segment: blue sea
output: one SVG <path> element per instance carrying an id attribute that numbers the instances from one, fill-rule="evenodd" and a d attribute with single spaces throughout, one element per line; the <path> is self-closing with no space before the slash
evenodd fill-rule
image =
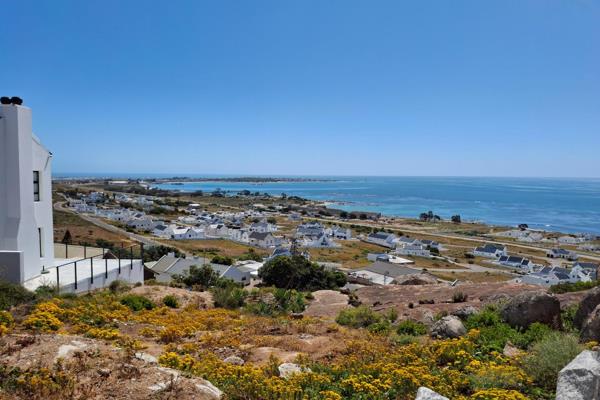
<path id="1" fill-rule="evenodd" d="M 479 221 L 491 224 L 515 226 L 526 222 L 530 227 L 554 231 L 600 234 L 600 179 L 552 178 L 417 177 L 309 177 L 320 181 L 263 183 L 225 182 L 186 182 L 182 184 L 161 184 L 156 187 L 170 190 L 210 192 L 219 189 L 233 193 L 243 190 L 279 195 L 285 193 L 310 199 L 331 202 L 331 206 L 349 211 L 368 211 L 379 212 L 386 215 L 417 218 L 421 212 L 431 211 L 447 219 L 454 214 L 460 214 L 463 220 Z"/>

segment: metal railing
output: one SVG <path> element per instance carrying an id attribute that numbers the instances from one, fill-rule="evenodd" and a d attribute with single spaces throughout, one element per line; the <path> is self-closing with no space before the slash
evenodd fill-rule
<path id="1" fill-rule="evenodd" d="M 84 252 L 84 257 L 76 260 L 67 262 L 56 266 L 56 288 L 60 292 L 60 279 L 61 267 L 63 271 L 67 268 L 72 265 L 74 273 L 74 289 L 78 290 L 78 268 L 90 268 L 90 287 L 94 282 L 94 259 L 104 259 L 104 278 L 107 279 L 109 272 L 109 260 L 114 258 L 107 258 L 108 253 L 114 255 L 118 261 L 118 275 L 121 275 L 122 267 L 126 267 L 127 264 L 123 265 L 123 260 L 128 261 L 130 269 L 133 270 L 134 256 L 142 260 L 143 264 L 144 252 L 144 243 L 134 244 L 126 247 L 122 242 L 119 247 L 117 246 L 111 248 L 101 247 L 101 253 L 87 257 L 87 246 L 83 244 Z M 68 254 L 68 245 L 66 245 L 66 254 Z M 139 252 L 134 251 L 139 247 Z"/>

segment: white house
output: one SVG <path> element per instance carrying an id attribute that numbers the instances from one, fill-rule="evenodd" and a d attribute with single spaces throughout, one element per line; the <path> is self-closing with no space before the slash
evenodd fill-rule
<path id="1" fill-rule="evenodd" d="M 575 252 L 568 250 L 560 248 L 553 248 L 546 251 L 546 256 L 549 258 L 561 258 L 573 261 L 577 260 L 580 257 Z"/>
<path id="2" fill-rule="evenodd" d="M 260 221 L 262 222 L 256 222 L 251 224 L 249 228 L 250 231 L 253 232 L 265 233 L 268 232 L 276 232 L 278 228 L 277 229 L 277 225 L 272 224 L 265 221 Z"/>
<path id="3" fill-rule="evenodd" d="M 382 246 L 390 248 L 394 248 L 396 245 L 397 237 L 393 233 L 389 233 L 381 231 L 381 232 L 372 233 L 367 236 L 366 241 L 372 243 Z"/>
<path id="4" fill-rule="evenodd" d="M 350 228 L 345 228 L 335 225 L 326 230 L 329 235 L 336 239 L 348 240 L 352 238 L 352 232 Z"/>
<path id="5" fill-rule="evenodd" d="M 401 245 L 398 245 L 394 251 L 394 253 L 401 255 L 408 255 L 413 256 L 424 257 L 428 258 L 431 257 L 431 252 L 427 248 L 422 245 L 416 244 L 405 244 Z"/>
<path id="6" fill-rule="evenodd" d="M 20 283 L 39 275 L 43 266 L 51 265 L 54 261 L 52 201 L 51 184 L 51 169 L 52 155 L 32 132 L 31 109 L 17 104 L 0 104 L 0 278 Z"/>
<path id="7" fill-rule="evenodd" d="M 277 243 L 276 238 L 272 234 L 268 232 L 264 233 L 256 232 L 251 232 L 248 237 L 250 244 L 259 247 L 264 248 L 275 247 Z"/>
<path id="8" fill-rule="evenodd" d="M 476 247 L 473 252 L 473 255 L 478 256 L 490 258 L 499 258 L 507 255 L 507 251 L 505 246 L 491 243 L 488 243 L 483 246 Z"/>
<path id="9" fill-rule="evenodd" d="M 136 218 L 132 218 L 127 221 L 126 225 L 135 229 L 148 231 L 152 230 L 155 225 L 153 220 L 152 218 L 147 216 L 143 216 L 143 217 Z"/>

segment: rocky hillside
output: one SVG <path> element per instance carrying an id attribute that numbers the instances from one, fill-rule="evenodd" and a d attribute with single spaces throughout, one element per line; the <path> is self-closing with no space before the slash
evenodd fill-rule
<path id="1" fill-rule="evenodd" d="M 0 303 L 6 310 L 0 313 L 0 399 L 95 399 L 116 398 L 139 399 L 297 399 L 413 399 L 417 396 L 441 396 L 452 399 L 554 399 L 558 379 L 560 393 L 578 394 L 582 384 L 572 376 L 593 376 L 595 352 L 583 353 L 559 378 L 559 371 L 584 350 L 593 350 L 600 333 L 600 289 L 569 296 L 564 299 L 526 286 L 493 284 L 488 287 L 406 286 L 362 290 L 348 295 L 333 291 L 306 293 L 268 289 L 256 290 L 237 299 L 234 291 L 224 298 L 221 291 L 201 292 L 158 286 L 132 288 L 120 287 L 83 296 L 61 296 L 50 293 L 27 294 L 11 289 Z M 213 300 L 222 306 L 215 309 Z"/>

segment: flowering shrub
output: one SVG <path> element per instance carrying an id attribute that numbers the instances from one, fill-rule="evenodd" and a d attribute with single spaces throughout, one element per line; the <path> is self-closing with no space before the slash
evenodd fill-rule
<path id="1" fill-rule="evenodd" d="M 46 332 L 57 331 L 63 324 L 57 315 L 62 315 L 62 310 L 55 303 L 49 302 L 41 303 L 37 305 L 32 313 L 23 321 L 23 325 L 27 328 L 42 332 Z"/>

